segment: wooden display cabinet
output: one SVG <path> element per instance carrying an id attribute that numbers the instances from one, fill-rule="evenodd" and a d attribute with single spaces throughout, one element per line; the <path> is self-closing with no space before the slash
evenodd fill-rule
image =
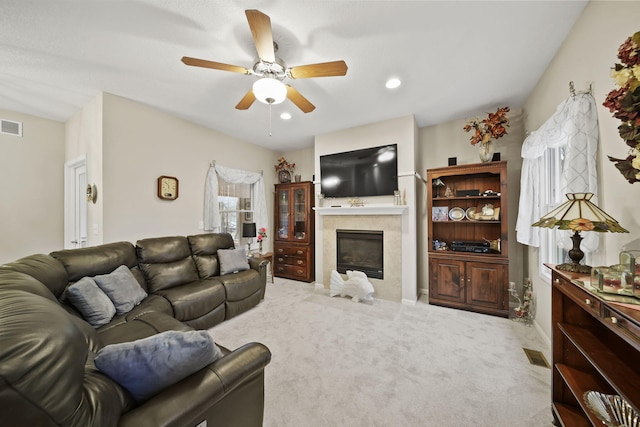
<path id="1" fill-rule="evenodd" d="M 610 395 L 619 395 L 638 413 L 640 413 L 640 308 L 608 301 L 580 284 L 589 281 L 589 276 L 560 271 L 553 266 L 548 266 L 552 271 L 552 336 L 553 344 L 552 407 L 555 426 L 599 426 L 604 425 L 584 401 L 584 394 L 590 390 Z"/>
<path id="2" fill-rule="evenodd" d="M 315 230 L 314 222 L 315 216 L 313 210 L 313 182 L 295 182 L 297 183 L 275 184 L 275 205 L 274 214 L 275 226 L 274 249 L 275 260 L 272 267 L 275 276 L 308 282 L 315 280 L 314 234 Z"/>
<path id="3" fill-rule="evenodd" d="M 485 163 L 454 166 L 427 170 L 427 190 L 429 281 L 429 303 L 468 310 L 505 317 L 509 314 L 508 267 L 507 161 Z M 472 211 L 481 212 L 484 206 L 487 214 L 492 208 L 494 213 L 475 217 Z M 445 185 L 436 191 L 432 184 L 437 178 Z M 435 241 L 446 243 L 446 250 L 439 250 L 434 245 Z M 473 195 L 476 190 L 481 194 L 491 189 L 491 195 Z M 483 244 L 491 245 L 485 253 Z M 445 196 L 447 187 L 452 194 Z M 451 250 L 463 248 L 467 250 Z"/>

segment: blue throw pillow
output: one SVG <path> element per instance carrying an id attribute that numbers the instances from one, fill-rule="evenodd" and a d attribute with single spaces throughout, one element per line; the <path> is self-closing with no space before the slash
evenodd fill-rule
<path id="1" fill-rule="evenodd" d="M 113 303 L 105 293 L 100 289 L 92 278 L 84 277 L 69 287 L 66 292 L 66 297 L 69 302 L 80 311 L 84 319 L 95 328 L 97 328 L 109 322 L 116 313 L 116 309 Z"/>
<path id="2" fill-rule="evenodd" d="M 136 401 L 141 402 L 160 392 L 165 388 L 196 372 L 221 357 L 222 353 L 207 331 L 167 331 L 153 336 L 126 343 L 107 345 L 99 351 L 94 361 L 97 368 L 116 382 L 129 391 Z"/>
<path id="3" fill-rule="evenodd" d="M 137 281 L 127 266 L 122 265 L 109 274 L 94 276 L 93 278 L 97 284 L 112 301 L 116 309 L 116 314 L 124 314 L 129 312 L 145 298 L 147 297 L 147 294 Z"/>

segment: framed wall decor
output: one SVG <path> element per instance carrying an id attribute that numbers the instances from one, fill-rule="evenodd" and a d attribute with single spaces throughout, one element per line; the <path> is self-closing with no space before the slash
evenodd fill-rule
<path id="1" fill-rule="evenodd" d="M 242 209 L 246 211 L 252 211 L 250 212 L 245 212 L 244 214 L 244 218 L 245 222 L 252 222 L 253 220 L 253 214 L 252 210 L 251 199 L 249 198 L 245 198 L 242 202 L 243 204 Z"/>

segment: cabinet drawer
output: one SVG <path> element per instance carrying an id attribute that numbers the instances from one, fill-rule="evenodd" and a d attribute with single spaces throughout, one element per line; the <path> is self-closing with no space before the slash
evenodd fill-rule
<path id="1" fill-rule="evenodd" d="M 560 289 L 563 293 L 569 297 L 582 307 L 588 309 L 588 311 L 597 316 L 601 316 L 601 301 L 594 297 L 588 291 L 581 289 L 575 285 L 559 278 L 554 278 L 554 286 Z"/>
<path id="2" fill-rule="evenodd" d="M 308 247 L 288 247 L 276 247 L 275 252 L 276 256 L 297 257 L 306 257 L 308 252 Z"/>
<path id="3" fill-rule="evenodd" d="M 276 265 L 287 265 L 301 267 L 307 268 L 307 260 L 302 258 L 296 258 L 284 256 L 280 256 L 276 257 Z"/>
<path id="4" fill-rule="evenodd" d="M 640 325 L 632 322 L 622 315 L 611 309 L 606 305 L 603 310 L 603 314 L 604 320 L 616 329 L 619 329 L 621 333 L 630 339 L 633 344 L 640 345 Z"/>
<path id="5" fill-rule="evenodd" d="M 308 271 L 306 267 L 297 266 L 293 265 L 288 265 L 280 264 L 276 263 L 275 270 L 276 274 L 281 274 L 290 276 L 294 276 L 298 277 L 303 278 L 307 276 L 307 271 Z"/>

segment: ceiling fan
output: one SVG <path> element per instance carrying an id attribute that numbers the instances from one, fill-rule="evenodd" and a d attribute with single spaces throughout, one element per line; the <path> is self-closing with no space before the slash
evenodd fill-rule
<path id="1" fill-rule="evenodd" d="M 256 48 L 258 56 L 251 69 L 239 66 L 183 56 L 182 62 L 187 65 L 240 73 L 260 77 L 254 83 L 252 88 L 248 91 L 234 108 L 241 110 L 247 110 L 256 99 L 266 104 L 279 104 L 287 98 L 305 113 L 313 111 L 316 107 L 290 85 L 282 82 L 287 78 L 295 79 L 346 75 L 347 66 L 344 60 L 291 67 L 287 67 L 284 61 L 276 56 L 277 45 L 273 40 L 271 24 L 269 16 L 257 10 L 245 10 L 246 15 Z"/>

